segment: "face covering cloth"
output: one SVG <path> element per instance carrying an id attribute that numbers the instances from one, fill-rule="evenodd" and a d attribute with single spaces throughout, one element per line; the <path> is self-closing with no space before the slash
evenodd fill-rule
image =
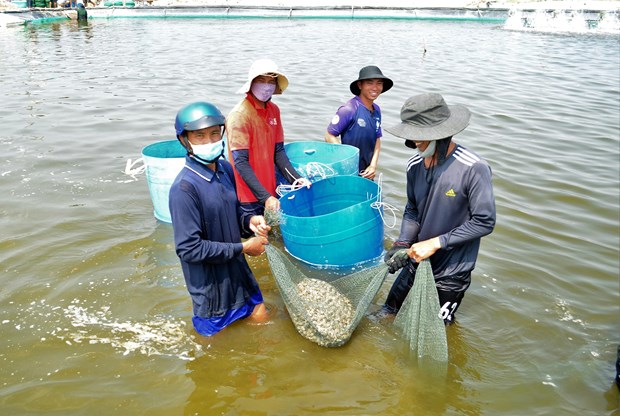
<path id="1" fill-rule="evenodd" d="M 192 149 L 194 154 L 198 156 L 202 159 L 211 162 L 213 162 L 219 158 L 223 153 L 224 147 L 224 143 L 223 139 L 214 143 L 197 145 L 192 145 Z"/>
<path id="2" fill-rule="evenodd" d="M 253 94 L 259 101 L 266 102 L 271 98 L 276 88 L 276 84 L 264 83 L 252 83 L 251 90 Z"/>

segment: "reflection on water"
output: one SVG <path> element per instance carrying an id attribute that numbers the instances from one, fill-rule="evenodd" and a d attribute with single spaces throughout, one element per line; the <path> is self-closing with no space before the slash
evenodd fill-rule
<path id="1" fill-rule="evenodd" d="M 578 33 L 583 34 L 587 33 L 600 34 L 620 34 L 620 14 L 615 10 L 595 12 L 583 12 L 575 10 L 546 10 L 544 9 L 524 11 L 516 9 L 510 11 L 504 27 L 511 30 L 523 30 L 553 33 Z"/>
<path id="2" fill-rule="evenodd" d="M 436 22 L 256 19 L 129 19 L 43 24 L 4 29 L 0 41 L 0 160 L 1 291 L 0 408 L 3 414 L 298 414 L 503 414 L 602 414 L 618 411 L 618 392 L 611 385 L 620 330 L 619 283 L 619 63 L 618 36 L 527 33 L 504 30 L 493 24 Z M 321 139 L 334 110 L 349 97 L 348 85 L 365 64 L 376 64 L 396 82 L 392 90 L 379 98 L 386 126 L 397 122 L 401 105 L 408 96 L 425 91 L 441 92 L 448 102 L 466 104 L 473 113 L 470 127 L 455 139 L 486 157 L 493 169 L 499 221 L 495 232 L 484 239 L 472 286 L 464 298 L 458 323 L 447 330 L 450 358 L 445 379 L 414 361 L 389 321 L 364 318 L 348 343 L 341 348 L 323 349 L 296 334 L 264 256 L 249 259 L 273 316 L 268 325 L 235 324 L 213 338 L 200 338 L 190 327 L 191 306 L 174 250 L 170 225 L 155 221 L 145 176 L 124 174 L 127 159 L 136 159 L 145 145 L 173 138 L 173 116 L 184 103 L 205 98 L 228 112 L 241 97 L 235 94 L 254 58 L 270 56 L 283 67 L 291 83 L 285 94 L 277 97 L 288 141 Z M 392 136 L 384 137 L 380 162 L 384 200 L 402 211 L 404 205 L 404 169 L 411 152 Z M 378 310 L 392 282 L 391 275 L 368 311 Z M 398 236 L 398 227 L 386 229 L 386 244 Z M 362 30 L 373 41 L 361 47 L 358 36 Z"/>

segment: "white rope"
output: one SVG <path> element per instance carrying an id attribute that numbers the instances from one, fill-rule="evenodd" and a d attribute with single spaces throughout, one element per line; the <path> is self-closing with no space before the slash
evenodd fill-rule
<path id="1" fill-rule="evenodd" d="M 136 180 L 135 176 L 144 173 L 146 169 L 146 166 L 142 157 L 139 158 L 132 162 L 132 159 L 128 159 L 126 163 L 125 169 L 123 173 L 130 176 Z M 142 163 L 142 165 L 136 167 L 135 165 L 139 163 Z"/>
<path id="2" fill-rule="evenodd" d="M 319 162 L 308 162 L 305 167 L 305 172 L 301 171 L 299 173 L 304 173 L 307 180 L 311 182 L 316 182 L 315 178 L 325 179 L 329 177 L 336 176 L 337 172 L 330 166 Z M 284 184 L 279 185 L 276 189 L 276 192 L 280 197 L 287 193 L 303 187 L 299 182 L 302 178 L 298 179 L 290 185 Z M 290 172 L 287 172 L 290 176 Z"/>
<path id="3" fill-rule="evenodd" d="M 315 177 L 319 177 L 323 179 L 337 175 L 337 173 L 331 166 L 318 162 L 308 162 L 305 169 L 308 179 L 312 181 Z"/>
<path id="4" fill-rule="evenodd" d="M 282 184 L 278 185 L 276 189 L 276 193 L 281 197 L 286 194 L 290 192 L 301 188 L 307 185 L 306 181 L 307 182 L 311 182 L 310 180 L 304 177 L 297 178 L 291 185 Z M 286 168 L 286 173 L 292 177 L 293 175 Z"/>
<path id="5" fill-rule="evenodd" d="M 392 205 L 382 201 L 382 173 L 379 173 L 378 184 L 379 192 L 377 196 L 377 200 L 371 204 L 371 208 L 378 210 L 384 225 L 391 229 L 393 229 L 396 225 L 397 219 L 396 212 L 399 211 L 397 208 Z M 392 225 L 386 224 L 386 220 L 383 212 L 380 208 L 386 209 L 391 212 L 393 217 L 393 221 Z"/>
<path id="6" fill-rule="evenodd" d="M 276 193 L 281 197 L 286 194 L 290 192 L 301 188 L 305 186 L 302 181 L 307 181 L 307 179 L 305 178 L 298 178 L 300 179 L 296 179 L 293 183 L 289 185 L 281 184 L 276 188 Z"/>

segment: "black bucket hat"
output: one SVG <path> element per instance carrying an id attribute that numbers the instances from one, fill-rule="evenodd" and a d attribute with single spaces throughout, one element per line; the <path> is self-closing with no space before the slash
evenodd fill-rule
<path id="1" fill-rule="evenodd" d="M 401 123 L 397 125 L 383 128 L 392 135 L 408 140 L 415 141 L 431 141 L 440 140 L 454 135 L 462 131 L 468 126 L 470 118 L 470 111 L 465 107 L 461 105 L 452 105 L 448 106 L 441 95 L 436 93 L 427 93 L 409 97 L 402 107 L 400 115 L 401 119 Z"/>
<path id="2" fill-rule="evenodd" d="M 360 89 L 357 84 L 358 81 L 366 80 L 371 79 L 384 79 L 384 84 L 382 93 L 386 92 L 393 87 L 393 81 L 382 74 L 381 70 L 376 66 L 366 66 L 359 71 L 359 76 L 357 80 L 353 81 L 350 85 L 350 91 L 356 96 L 360 94 Z"/>

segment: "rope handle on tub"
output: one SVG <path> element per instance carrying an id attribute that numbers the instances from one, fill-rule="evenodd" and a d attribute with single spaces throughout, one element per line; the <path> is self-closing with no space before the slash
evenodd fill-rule
<path id="1" fill-rule="evenodd" d="M 130 176 L 135 179 L 135 176 L 144 173 L 146 169 L 146 166 L 142 157 L 141 157 L 133 161 L 130 157 L 127 161 L 123 173 Z M 141 163 L 141 165 L 138 164 Z"/>
<path id="2" fill-rule="evenodd" d="M 382 201 L 382 173 L 380 173 L 378 180 L 378 186 L 379 192 L 377 197 L 377 201 L 373 202 L 370 206 L 374 209 L 377 209 L 385 226 L 392 229 L 396 226 L 397 219 L 396 212 L 399 211 L 397 208 L 390 204 Z M 391 225 L 387 225 L 383 210 L 380 208 L 386 209 L 392 213 L 393 221 Z"/>

